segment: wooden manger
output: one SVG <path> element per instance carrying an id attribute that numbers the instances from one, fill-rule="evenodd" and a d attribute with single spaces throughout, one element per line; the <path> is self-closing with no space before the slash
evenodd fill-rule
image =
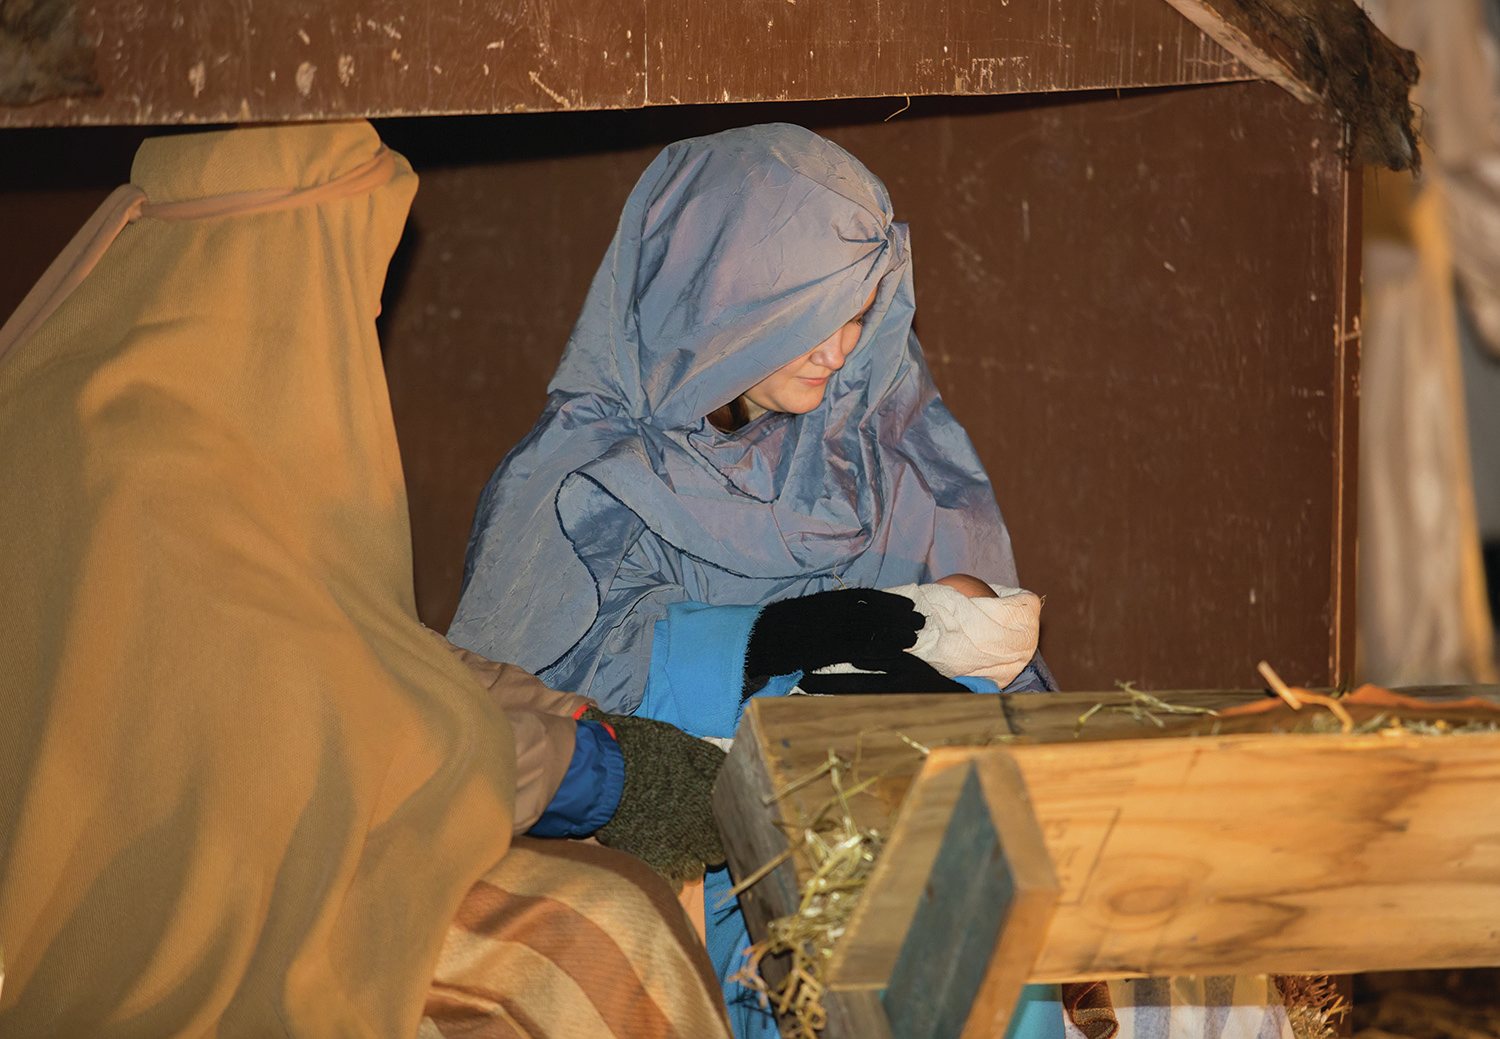
<path id="1" fill-rule="evenodd" d="M 795 913 L 814 868 L 807 834 L 832 820 L 875 836 L 880 849 L 841 938 L 820 951 L 828 1036 L 1001 1036 L 1023 983 L 1187 974 L 1349 972 L 1500 964 L 1500 688 L 1406 691 L 1418 704 L 1344 702 L 1354 731 L 1321 706 L 1293 710 L 1256 692 L 838 697 L 798 697 L 752 701 L 714 796 L 734 877 L 764 876 L 739 895 L 754 940 L 765 938 L 769 921 Z M 773 984 L 786 969 L 784 958 L 761 965 Z"/>

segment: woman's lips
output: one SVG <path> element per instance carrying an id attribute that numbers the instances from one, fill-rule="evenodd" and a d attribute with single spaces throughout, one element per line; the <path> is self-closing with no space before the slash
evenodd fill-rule
<path id="1" fill-rule="evenodd" d="M 798 376 L 797 379 L 811 385 L 820 386 L 824 384 L 828 381 L 829 376 L 814 377 Z"/>

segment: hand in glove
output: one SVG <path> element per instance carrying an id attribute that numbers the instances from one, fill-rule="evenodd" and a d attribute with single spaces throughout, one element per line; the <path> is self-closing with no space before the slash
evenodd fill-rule
<path id="1" fill-rule="evenodd" d="M 858 588 L 828 591 L 772 603 L 763 608 L 752 629 L 746 656 L 746 690 L 754 691 L 769 676 L 814 670 L 830 664 L 876 658 L 886 659 L 914 644 L 926 620 L 907 597 L 872 589 Z"/>
<path id="2" fill-rule="evenodd" d="M 718 748 L 666 723 L 639 717 L 605 714 L 591 707 L 580 720 L 601 722 L 612 729 L 624 761 L 624 783 L 619 804 L 611 820 L 594 835 L 600 843 L 637 856 L 676 887 L 703 874 L 707 866 L 724 863 L 725 856 L 710 806 L 712 786 L 726 754 Z"/>
<path id="3" fill-rule="evenodd" d="M 840 674 L 806 674 L 799 682 L 800 688 L 809 693 L 844 694 L 967 692 L 968 688 L 942 674 L 924 660 L 904 652 L 885 659 L 854 661 L 853 665 L 872 673 Z"/>

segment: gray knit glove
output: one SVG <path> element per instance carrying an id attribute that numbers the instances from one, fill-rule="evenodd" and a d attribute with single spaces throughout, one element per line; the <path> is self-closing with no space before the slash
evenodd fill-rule
<path id="1" fill-rule="evenodd" d="M 686 882 L 701 877 L 707 867 L 724 863 L 725 856 L 710 805 L 713 783 L 726 755 L 720 749 L 666 723 L 640 717 L 606 714 L 590 707 L 580 720 L 601 722 L 612 728 L 624 761 L 624 782 L 620 801 L 612 819 L 595 834 L 600 843 L 636 855 L 678 889 Z"/>

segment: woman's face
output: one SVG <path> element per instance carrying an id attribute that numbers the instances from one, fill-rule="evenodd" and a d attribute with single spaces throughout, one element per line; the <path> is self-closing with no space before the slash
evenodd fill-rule
<path id="1" fill-rule="evenodd" d="M 808 352 L 787 363 L 745 392 L 744 396 L 750 403 L 763 410 L 794 414 L 803 414 L 812 411 L 822 402 L 829 378 L 841 368 L 858 343 L 866 314 L 874 302 L 875 294 L 873 290 L 859 311 L 830 337 Z"/>

